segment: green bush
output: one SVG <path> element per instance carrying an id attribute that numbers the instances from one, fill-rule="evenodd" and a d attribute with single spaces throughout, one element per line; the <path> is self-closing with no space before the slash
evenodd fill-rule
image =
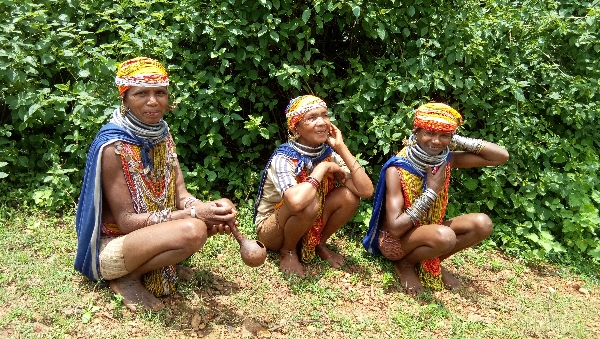
<path id="1" fill-rule="evenodd" d="M 600 98 L 598 90 L 600 16 L 598 2 L 564 1 L 452 1 L 434 0 L 384 1 L 256 1 L 232 0 L 171 2 L 162 0 L 0 1 L 4 31 L 0 37 L 0 186 L 8 191 L 2 201 L 26 200 L 56 211 L 76 203 L 87 149 L 96 132 L 120 102 L 113 81 L 117 63 L 136 56 L 155 57 L 167 66 L 173 83 L 171 91 L 180 108 L 166 117 L 176 140 L 188 186 L 200 196 L 208 197 L 222 194 L 240 202 L 253 200 L 260 172 L 276 144 L 286 141 L 283 112 L 289 98 L 309 92 L 325 98 L 349 146 L 376 180 L 382 163 L 398 149 L 411 127 L 412 111 L 417 105 L 432 100 L 445 102 L 459 109 L 467 119 L 461 133 L 499 143 L 508 149 L 512 159 L 501 167 L 455 171 L 449 216 L 476 211 L 488 212 L 495 222 L 494 242 L 503 248 L 539 258 L 549 253 L 576 251 L 600 259 L 599 219 L 600 183 L 597 177 L 600 134 L 595 126 Z M 355 222 L 365 227 L 370 209 L 364 204 Z"/>

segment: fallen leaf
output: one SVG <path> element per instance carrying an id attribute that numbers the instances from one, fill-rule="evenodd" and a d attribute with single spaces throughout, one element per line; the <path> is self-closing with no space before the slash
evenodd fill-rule
<path id="1" fill-rule="evenodd" d="M 200 325 L 202 321 L 202 319 L 200 315 L 198 314 L 194 314 L 193 318 L 192 316 L 191 325 L 192 327 L 196 332 L 199 328 L 200 330 Z"/>

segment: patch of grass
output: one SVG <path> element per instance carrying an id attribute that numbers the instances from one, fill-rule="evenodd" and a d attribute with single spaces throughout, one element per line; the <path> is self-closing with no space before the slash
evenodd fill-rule
<path id="1" fill-rule="evenodd" d="M 209 239 L 203 249 L 184 262 L 194 271 L 192 280 L 178 283 L 178 294 L 162 299 L 167 307 L 159 312 L 131 312 L 122 305 L 121 299 L 103 285 L 90 282 L 72 269 L 76 243 L 72 210 L 62 217 L 42 215 L 36 210 L 10 211 L 0 208 L 0 271 L 0 304 L 5 305 L 0 311 L 0 337 L 39 338 L 88 337 L 126 338 L 130 337 L 163 338 L 203 336 L 207 337 L 240 338 L 252 336 L 250 322 L 275 338 L 521 338 L 527 337 L 560 338 L 597 338 L 598 286 L 593 279 L 578 274 L 583 269 L 539 263 L 535 266 L 484 248 L 469 249 L 453 257 L 448 263 L 466 285 L 457 291 L 425 292 L 414 298 L 403 294 L 390 261 L 365 253 L 360 242 L 361 238 L 352 231 L 337 233 L 331 245 L 349 259 L 341 270 L 334 270 L 318 258 L 306 267 L 311 276 L 305 280 L 280 273 L 277 253 L 269 252 L 266 263 L 257 269 L 245 266 L 240 257 L 238 243 L 230 236 L 214 236 Z M 250 239 L 255 237 L 249 208 L 240 208 L 240 228 Z M 590 292 L 587 298 L 574 288 L 574 283 Z"/>

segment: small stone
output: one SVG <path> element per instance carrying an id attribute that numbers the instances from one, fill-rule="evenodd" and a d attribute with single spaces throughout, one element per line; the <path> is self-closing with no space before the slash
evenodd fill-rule
<path id="1" fill-rule="evenodd" d="M 588 292 L 590 291 L 584 288 L 580 288 L 577 290 L 581 293 L 585 295 L 589 295 L 590 292 Z"/>

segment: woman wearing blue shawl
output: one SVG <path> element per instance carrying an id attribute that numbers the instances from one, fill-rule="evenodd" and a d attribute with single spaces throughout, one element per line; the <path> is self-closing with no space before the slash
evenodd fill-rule
<path id="1" fill-rule="evenodd" d="M 458 279 L 441 266 L 441 262 L 460 250 L 476 245 L 492 233 L 492 220 L 484 213 L 472 213 L 458 216 L 448 220 L 444 219 L 447 204 L 451 168 L 467 168 L 498 165 L 508 161 L 509 155 L 505 149 L 495 144 L 481 140 L 467 138 L 454 133 L 462 123 L 462 116 L 450 106 L 438 103 L 430 103 L 421 106 L 415 112 L 413 133 L 401 151 L 383 166 L 376 189 L 373 211 L 368 232 L 362 243 L 368 252 L 382 255 L 394 262 L 394 267 L 406 292 L 412 295 L 422 292 L 426 288 L 437 290 L 447 287 L 454 288 L 460 285 Z"/>
<path id="2" fill-rule="evenodd" d="M 370 197 L 373 192 L 373 185 L 370 179 L 344 143 L 341 132 L 329 119 L 327 106 L 323 100 L 310 94 L 292 99 L 286 109 L 287 127 L 292 135 L 289 141 L 277 148 L 269 160 L 263 172 L 255 205 L 255 224 L 259 240 L 263 242 L 268 249 L 279 252 L 281 272 L 290 273 L 304 278 L 305 274 L 302 262 L 307 263 L 317 254 L 334 268 L 338 268 L 345 262 L 343 256 L 329 249 L 326 245 L 327 240 L 354 215 L 359 205 L 360 199 Z"/>
<path id="3" fill-rule="evenodd" d="M 227 198 L 209 202 L 202 202 L 193 197 L 186 189 L 173 141 L 166 122 L 162 119 L 169 107 L 168 76 L 164 67 L 157 60 L 141 57 L 126 61 L 119 68 L 115 79 L 123 105 L 114 111 L 111 121 L 102 128 L 90 146 L 76 217 L 76 228 L 78 240 L 75 268 L 93 281 L 106 280 L 111 289 L 122 296 L 124 304 L 133 311 L 139 308 L 158 310 L 165 306 L 158 297 L 174 292 L 178 273 L 175 265 L 199 250 L 210 235 L 230 232 L 230 226 L 237 224 L 235 207 Z M 190 277 L 189 270 L 184 275 Z"/>

